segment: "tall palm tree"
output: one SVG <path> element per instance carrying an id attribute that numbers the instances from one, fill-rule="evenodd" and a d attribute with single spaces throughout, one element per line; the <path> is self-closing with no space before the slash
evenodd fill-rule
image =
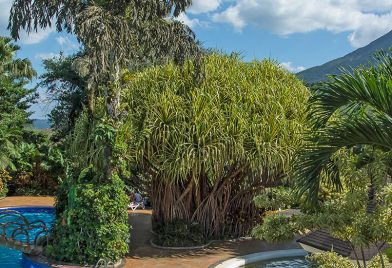
<path id="1" fill-rule="evenodd" d="M 11 43 L 12 39 L 5 37 L 0 37 L 0 74 L 5 75 L 12 78 L 19 79 L 31 79 L 37 74 L 32 67 L 31 62 L 27 59 L 14 59 L 16 52 L 21 48 L 13 43 Z"/>
<path id="2" fill-rule="evenodd" d="M 88 151 L 81 151 L 85 146 L 78 147 L 78 153 L 86 155 L 99 155 L 99 163 L 92 161 L 93 157 L 87 157 L 88 161 L 81 163 L 85 165 L 95 164 L 94 171 L 98 178 L 92 180 L 97 190 L 103 184 L 115 183 L 116 178 L 112 174 L 116 169 L 116 163 L 113 159 L 114 144 L 118 123 L 122 115 L 120 111 L 121 97 L 121 70 L 130 66 L 142 67 L 146 64 L 161 63 L 173 58 L 176 63 L 182 63 L 191 56 L 197 56 L 199 52 L 199 46 L 191 29 L 170 17 L 176 17 L 191 4 L 191 0 L 42 0 L 38 1 L 14 0 L 10 15 L 9 27 L 13 38 L 18 39 L 20 30 L 24 29 L 29 33 L 38 29 L 50 27 L 54 23 L 58 32 L 65 31 L 75 34 L 83 48 L 83 55 L 73 62 L 73 66 L 82 78 L 86 80 L 86 88 L 88 116 L 88 121 L 86 135 L 82 141 L 84 145 L 94 140 Z M 54 229 L 54 257 L 68 261 L 93 260 L 100 256 L 110 255 L 110 250 L 119 250 L 114 258 L 121 257 L 126 250 L 126 243 L 127 235 L 121 232 L 117 232 L 103 241 L 97 241 L 101 233 L 100 229 L 91 229 L 88 233 L 82 223 L 74 222 L 64 228 L 59 222 Z M 125 205 L 123 213 L 112 214 L 108 223 L 101 219 L 102 228 L 107 230 L 118 221 L 125 226 L 127 217 Z M 76 246 L 70 246 L 68 234 L 72 234 L 76 230 L 84 230 L 84 235 L 76 238 L 78 247 L 82 244 L 91 249 L 81 251 Z M 74 196 L 76 185 L 80 182 L 71 180 L 67 195 Z M 64 208 L 64 216 L 67 211 L 73 213 L 72 202 Z M 69 246 L 69 255 L 64 257 L 62 245 Z M 95 109 L 97 97 L 102 105 L 102 109 Z M 107 199 L 116 203 L 119 198 L 114 195 Z M 121 197 L 125 196 L 124 191 L 118 191 Z M 117 234 L 121 235 L 120 242 L 116 238 Z M 74 212 L 82 216 L 83 211 Z M 86 206 L 87 211 L 94 209 Z M 118 241 L 121 245 L 116 249 Z M 101 151 L 97 154 L 97 147 Z M 96 255 L 95 250 L 100 250 Z"/>
<path id="3" fill-rule="evenodd" d="M 36 74 L 29 60 L 25 59 L 16 59 L 15 55 L 20 48 L 16 45 L 12 43 L 10 38 L 0 37 L 0 170 L 9 168 L 14 169 L 13 159 L 19 155 L 18 150 L 18 143 L 22 140 L 23 126 L 27 122 L 29 114 L 27 110 L 30 104 L 30 97 L 34 90 L 29 90 L 24 88 L 25 84 L 33 78 Z"/>
<path id="4" fill-rule="evenodd" d="M 32 1 L 14 0 L 11 11 L 9 26 L 13 38 L 18 39 L 20 30 L 24 29 L 29 33 L 42 28 L 52 27 L 53 21 L 58 32 L 65 31 L 75 34 L 83 46 L 86 54 L 74 65 L 88 78 L 89 110 L 94 111 L 95 94 L 97 94 L 97 85 L 107 81 L 118 82 L 120 74 L 120 68 L 136 62 L 157 62 L 167 59 L 173 58 L 178 62 L 182 62 L 188 55 L 197 53 L 198 49 L 193 32 L 185 25 L 177 21 L 168 19 L 169 16 L 177 16 L 191 4 L 191 0 L 175 0 L 171 1 L 157 0 L 142 1 L 134 0 L 90 0 L 86 1 L 76 0 L 64 1 L 56 0 Z M 115 92 L 107 92 L 107 98 L 112 100 L 107 103 L 109 115 L 116 116 L 119 95 Z"/>
<path id="5" fill-rule="evenodd" d="M 20 30 L 24 29 L 29 33 L 38 29 L 50 27 L 54 21 L 57 31 L 65 31 L 75 34 L 84 48 L 83 56 L 74 61 L 74 66 L 86 80 L 87 105 L 90 116 L 94 115 L 96 97 L 102 92 L 106 114 L 114 126 L 119 119 L 120 113 L 119 109 L 121 101 L 120 86 L 121 69 L 137 62 L 142 65 L 146 63 L 159 63 L 173 58 L 177 63 L 181 63 L 191 55 L 197 55 L 200 49 L 190 28 L 180 22 L 169 18 L 171 16 L 177 16 L 191 5 L 191 0 L 142 0 L 89 0 L 85 1 L 77 0 L 64 1 L 60 0 L 27 1 L 23 0 L 14 0 L 10 14 L 9 27 L 13 38 L 18 39 Z M 110 178 L 112 170 L 111 161 L 113 150 L 110 141 L 105 148 L 102 171 L 104 180 Z"/>
<path id="6" fill-rule="evenodd" d="M 313 205 L 317 204 L 320 187 L 322 181 L 338 189 L 342 188 L 342 184 L 337 166 L 333 156 L 342 148 L 350 148 L 360 145 L 370 145 L 388 152 L 392 149 L 392 51 L 388 52 L 380 52 L 375 55 L 372 67 L 363 67 L 353 70 L 344 70 L 343 75 L 331 77 L 331 80 L 315 90 L 309 102 L 308 114 L 312 127 L 307 136 L 306 143 L 302 151 L 298 154 L 293 173 L 300 195 L 306 194 L 308 201 Z"/>

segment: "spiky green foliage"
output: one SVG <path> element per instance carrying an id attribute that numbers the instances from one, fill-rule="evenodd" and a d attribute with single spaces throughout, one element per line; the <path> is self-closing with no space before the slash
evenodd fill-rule
<path id="1" fill-rule="evenodd" d="M 300 194 L 306 194 L 310 203 L 317 204 L 320 185 L 326 183 L 334 186 L 338 189 L 342 188 L 335 156 L 341 148 L 349 148 L 359 145 L 370 145 L 385 151 L 390 151 L 392 147 L 392 101 L 392 78 L 389 63 L 392 57 L 391 52 L 384 52 L 377 55 L 376 66 L 368 69 L 356 69 L 351 72 L 347 71 L 340 76 L 334 77 L 314 92 L 309 101 L 309 111 L 310 121 L 313 125 L 313 129 L 307 136 L 307 144 L 298 156 L 294 174 Z"/>
<path id="2" fill-rule="evenodd" d="M 301 143 L 301 134 L 303 130 L 304 107 L 308 94 L 307 90 L 295 76 L 284 71 L 275 63 L 268 61 L 245 63 L 237 56 L 223 56 L 215 54 L 204 58 L 206 78 L 198 85 L 187 71 L 195 66 L 188 62 L 182 69 L 171 63 L 163 67 L 150 68 L 141 73 L 130 73 L 124 78 L 131 80 L 124 92 L 123 110 L 129 114 L 117 137 L 117 145 L 125 150 L 132 161 L 151 178 L 151 194 L 154 210 L 154 221 L 169 222 L 175 219 L 194 220 L 200 222 L 206 236 L 220 236 L 226 234 L 237 236 L 247 233 L 255 218 L 255 211 L 252 200 L 255 192 L 265 186 L 271 185 L 285 176 L 292 156 Z"/>

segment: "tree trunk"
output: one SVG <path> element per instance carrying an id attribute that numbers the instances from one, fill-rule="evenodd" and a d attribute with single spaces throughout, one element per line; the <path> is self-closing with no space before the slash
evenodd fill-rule
<path id="1" fill-rule="evenodd" d="M 212 238 L 220 238 L 227 235 L 234 237 L 238 237 L 247 235 L 257 222 L 258 215 L 257 210 L 253 203 L 253 198 L 256 191 L 243 191 L 240 181 L 244 178 L 243 169 L 238 169 L 227 176 L 221 179 L 212 186 L 206 174 L 200 176 L 198 180 L 192 180 L 190 176 L 185 183 L 179 183 L 169 182 L 162 177 L 156 176 L 152 179 L 151 198 L 153 209 L 153 223 L 166 224 L 176 220 L 184 220 L 190 222 L 197 221 L 201 226 L 205 237 Z"/>

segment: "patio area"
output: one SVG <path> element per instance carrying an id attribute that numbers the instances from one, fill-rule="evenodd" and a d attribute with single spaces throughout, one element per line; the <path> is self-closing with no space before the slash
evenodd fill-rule
<path id="1" fill-rule="evenodd" d="M 130 251 L 127 257 L 127 262 L 126 267 L 153 268 L 163 268 L 176 267 L 180 268 L 201 267 L 208 267 L 233 257 L 264 251 L 300 248 L 295 241 L 281 244 L 268 244 L 262 241 L 250 240 L 231 242 L 227 241 L 221 242 L 215 242 L 205 249 L 195 250 L 166 250 L 153 248 L 148 241 L 152 238 L 151 227 L 151 210 L 137 210 L 135 211 L 129 211 L 129 221 L 132 227 L 131 236 Z M 25 206 L 54 206 L 54 199 L 51 197 L 8 197 L 0 200 L 0 207 Z"/>

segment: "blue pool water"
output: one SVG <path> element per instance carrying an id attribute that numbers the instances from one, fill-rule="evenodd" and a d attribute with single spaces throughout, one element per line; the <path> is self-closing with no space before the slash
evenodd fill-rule
<path id="1" fill-rule="evenodd" d="M 243 267 L 250 268 L 307 268 L 311 267 L 307 262 L 304 257 L 293 257 L 289 258 L 285 258 L 266 261 L 259 262 L 251 264 L 245 266 Z"/>
<path id="2" fill-rule="evenodd" d="M 46 223 L 47 226 L 50 227 L 52 226 L 55 218 L 54 208 L 48 207 L 32 207 L 30 208 L 24 207 L 22 208 L 8 208 L 9 210 L 13 210 L 17 211 L 27 218 L 29 222 L 35 221 L 37 220 L 41 220 Z M 4 247 L 0 246 L 0 268 L 19 268 L 23 266 L 21 266 L 22 254 L 21 252 Z M 7 222 L 14 221 L 21 221 L 16 217 L 5 217 L 0 219 L 0 224 Z M 24 241 L 27 238 L 24 236 L 17 236 L 16 239 Z M 35 231 L 33 230 L 28 233 L 32 236 L 30 237 L 35 237 Z M 0 211 L 4 211 L 5 209 L 1 207 Z M 7 230 L 7 232 L 11 230 Z"/>

